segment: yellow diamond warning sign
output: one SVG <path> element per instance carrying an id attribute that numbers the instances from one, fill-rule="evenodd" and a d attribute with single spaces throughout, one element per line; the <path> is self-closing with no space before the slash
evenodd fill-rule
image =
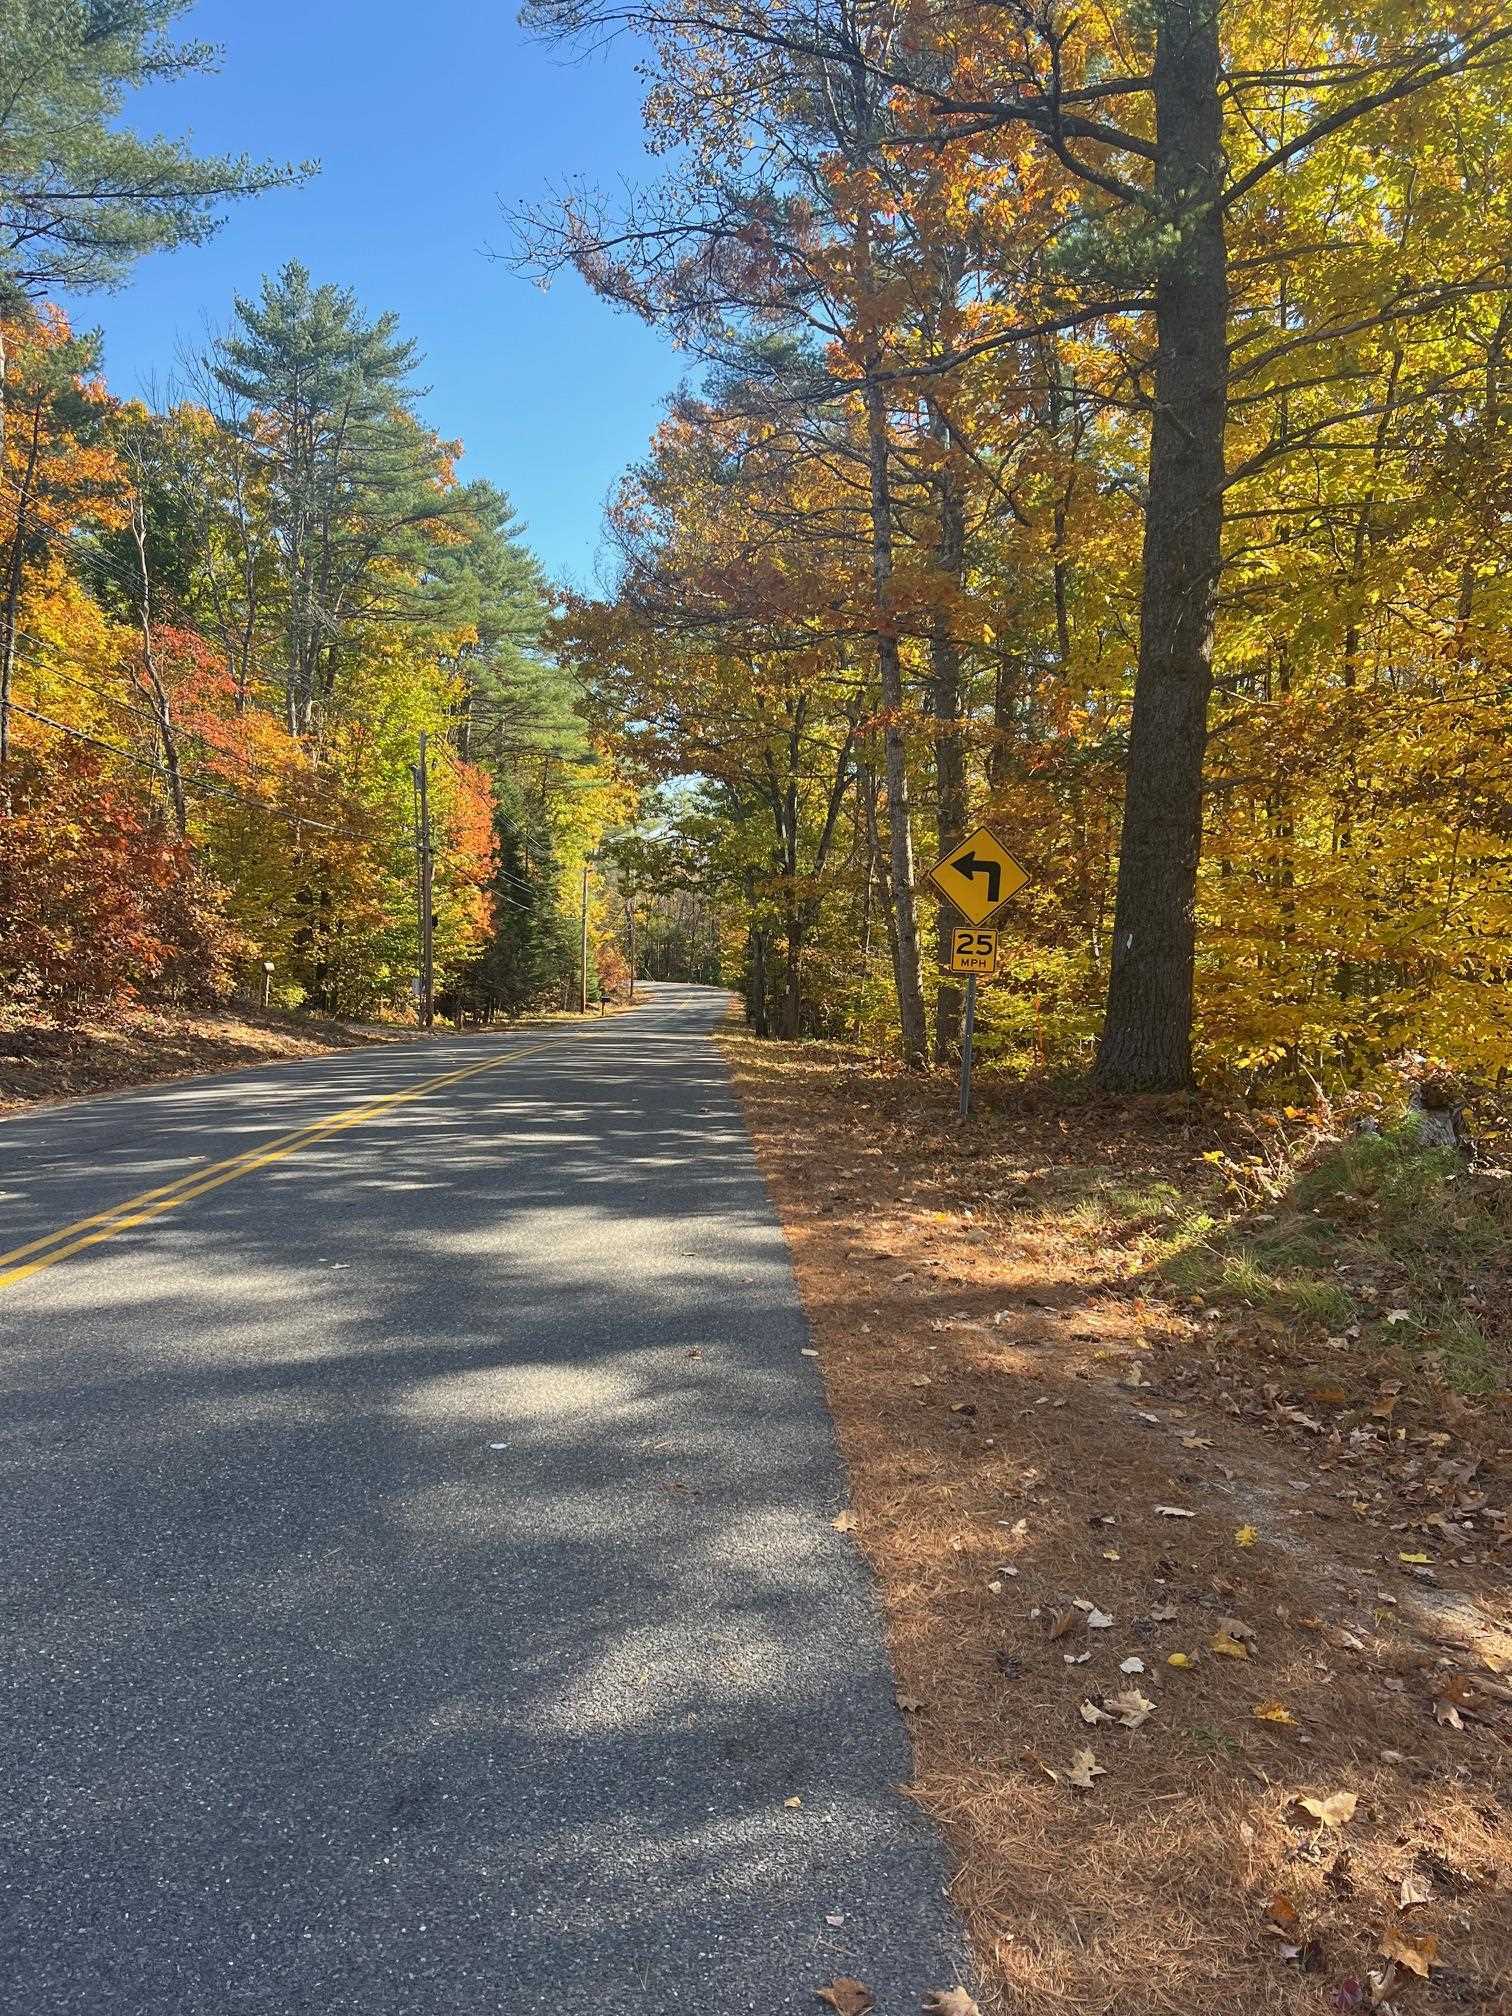
<path id="1" fill-rule="evenodd" d="M 1027 871 L 1013 857 L 1002 840 L 988 827 L 979 828 L 931 869 L 928 876 L 943 896 L 973 925 L 980 926 L 1030 879 Z"/>

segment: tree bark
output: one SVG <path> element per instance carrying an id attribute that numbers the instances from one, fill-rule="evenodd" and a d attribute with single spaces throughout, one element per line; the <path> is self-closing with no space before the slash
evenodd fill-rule
<path id="1" fill-rule="evenodd" d="M 748 1015 L 754 1034 L 764 1039 L 769 1033 L 767 1009 L 767 932 L 759 927 L 751 932 L 751 949 L 749 978 Z"/>
<path id="2" fill-rule="evenodd" d="M 1190 1087 L 1197 888 L 1215 598 L 1221 563 L 1225 428 L 1228 396 L 1227 261 L 1221 194 L 1223 169 L 1217 0 L 1161 0 L 1153 75 L 1158 155 L 1155 190 L 1175 247 L 1163 259 L 1155 290 L 1156 347 L 1140 634 L 1118 878 L 1107 1016 L 1093 1075 L 1109 1091 L 1171 1092 Z"/>
<path id="3" fill-rule="evenodd" d="M 0 618 L 0 810 L 10 811 L 9 769 L 11 696 L 17 651 L 20 594 L 23 575 L 25 545 L 41 444 L 42 408 L 40 396 L 32 416 L 31 436 L 22 481 L 15 487 L 13 532 L 7 565 L 3 612 Z M 3 352 L 0 352 L 0 383 L 3 383 Z"/>
<path id="4" fill-rule="evenodd" d="M 877 816 L 878 792 L 874 773 L 868 768 L 864 778 L 869 867 L 869 874 L 875 884 L 888 943 L 890 962 L 896 979 L 898 964 L 898 943 L 895 912 L 886 856 L 882 848 Z"/>
<path id="5" fill-rule="evenodd" d="M 157 664 L 152 626 L 151 581 L 146 541 L 145 507 L 140 488 L 131 500 L 131 528 L 138 558 L 140 593 L 138 611 L 143 671 L 154 716 L 175 825 L 181 839 L 187 838 L 187 811 L 176 736 L 171 716 L 171 704 Z"/>
<path id="6" fill-rule="evenodd" d="M 790 915 L 786 925 L 784 949 L 784 973 L 779 1032 L 784 1040 L 796 1041 L 801 1033 L 802 1014 L 801 991 L 801 965 L 803 945 L 802 927 L 795 913 Z"/>
<path id="7" fill-rule="evenodd" d="M 935 745 L 937 835 L 941 857 L 965 838 L 967 813 L 967 772 L 961 725 L 966 706 L 964 661 L 949 609 L 935 608 L 930 625 L 931 702 L 937 723 Z M 942 580 L 957 586 L 962 576 L 965 548 L 965 512 L 958 472 L 948 459 L 942 462 L 938 478 L 939 526 L 935 559 Z M 942 980 L 936 1002 L 935 1061 L 944 1064 L 955 1055 L 960 1041 L 963 993 L 953 980 Z M 936 910 L 937 945 L 942 966 L 947 959 L 956 915 L 950 906 L 941 901 Z M 933 413 L 931 430 L 936 440 L 948 449 L 948 433 L 943 420 Z"/>
<path id="8" fill-rule="evenodd" d="M 922 986 L 906 744 L 901 723 L 904 700 L 902 669 L 892 602 L 893 538 L 886 409 L 874 354 L 868 360 L 865 394 L 870 488 L 872 565 L 877 649 L 882 706 L 885 713 L 884 772 L 887 793 L 892 905 L 896 934 L 896 981 L 903 1057 L 912 1068 L 924 1067 L 928 1038 Z"/>

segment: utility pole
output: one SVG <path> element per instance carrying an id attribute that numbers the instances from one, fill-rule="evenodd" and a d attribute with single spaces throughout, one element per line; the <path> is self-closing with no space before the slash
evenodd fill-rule
<path id="1" fill-rule="evenodd" d="M 635 987 L 637 963 L 636 938 L 636 920 L 633 892 L 627 900 L 630 978 L 629 985 L 629 1000 L 632 1005 L 635 999 Z"/>
<path id="2" fill-rule="evenodd" d="M 580 975 L 580 1013 L 586 1016 L 588 1007 L 588 980 L 587 976 L 588 940 L 589 859 L 585 857 L 582 870 Z"/>
<path id="3" fill-rule="evenodd" d="M 419 760 L 414 772 L 417 795 L 418 898 L 420 941 L 420 1016 L 422 1027 L 429 1031 L 433 1026 L 434 994 L 433 930 L 433 860 L 428 795 L 428 734 L 422 730 L 419 737 Z"/>

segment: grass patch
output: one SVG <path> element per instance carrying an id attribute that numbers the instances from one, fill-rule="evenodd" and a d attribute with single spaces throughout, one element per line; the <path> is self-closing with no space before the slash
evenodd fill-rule
<path id="1" fill-rule="evenodd" d="M 1358 1324 L 1366 1337 L 1394 1343 L 1406 1368 L 1440 1365 L 1445 1381 L 1464 1394 L 1483 1394 L 1507 1384 L 1512 1317 L 1512 1184 L 1476 1175 L 1455 1153 L 1421 1148 L 1407 1126 L 1342 1142 L 1298 1174 L 1268 1211 L 1234 1209 L 1224 1221 L 1176 1242 L 1154 1263 L 1157 1276 L 1179 1291 L 1337 1334 Z M 1409 1318 L 1391 1323 L 1391 1312 L 1404 1310 Z"/>
<path id="2" fill-rule="evenodd" d="M 1252 1247 L 1225 1252 L 1220 1244 L 1205 1243 L 1186 1246 L 1162 1263 L 1159 1272 L 1173 1286 L 1203 1295 L 1205 1299 L 1237 1302 L 1261 1311 L 1290 1314 L 1334 1329 L 1353 1320 L 1354 1300 L 1338 1282 L 1294 1267 L 1279 1269 L 1271 1257 Z"/>
<path id="3" fill-rule="evenodd" d="M 1470 1397 L 1492 1393 L 1505 1382 L 1508 1369 L 1476 1321 L 1464 1316 L 1446 1319 L 1440 1328 L 1434 1345 L 1441 1356 L 1446 1378 L 1457 1392 Z"/>
<path id="4" fill-rule="evenodd" d="M 1052 1171 L 1041 1180 L 1025 1204 L 1034 1222 L 1063 1236 L 1106 1244 L 1138 1247 L 1149 1262 L 1203 1238 L 1216 1224 L 1210 1214 L 1197 1208 L 1176 1184 L 1163 1180 L 1129 1180 L 1126 1175 L 1097 1168 L 1070 1166 Z"/>

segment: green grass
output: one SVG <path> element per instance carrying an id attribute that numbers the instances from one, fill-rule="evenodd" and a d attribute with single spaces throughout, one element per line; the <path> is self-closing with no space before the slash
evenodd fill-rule
<path id="1" fill-rule="evenodd" d="M 1036 1216 L 1066 1230 L 1109 1243 L 1137 1242 L 1155 1253 L 1201 1237 L 1215 1221 L 1196 1210 L 1175 1184 L 1161 1180 L 1138 1181 L 1105 1169 L 1072 1165 L 1057 1169 L 1045 1177 L 1031 1207 Z"/>
<path id="2" fill-rule="evenodd" d="M 1240 1753 L 1241 1745 L 1232 1735 L 1211 1725 L 1200 1724 L 1189 1727 L 1184 1733 L 1186 1742 L 1190 1749 L 1199 1755 L 1232 1757 Z"/>
<path id="3" fill-rule="evenodd" d="M 1233 1301 L 1274 1313 L 1286 1313 L 1337 1330 L 1353 1320 L 1354 1304 L 1348 1292 L 1339 1283 L 1290 1267 L 1277 1268 L 1273 1258 L 1254 1246 L 1240 1246 L 1226 1252 L 1219 1241 L 1185 1246 L 1162 1263 L 1160 1272 L 1172 1286 L 1203 1294 L 1208 1300 Z"/>
<path id="4" fill-rule="evenodd" d="M 1498 1364 L 1498 1355 L 1476 1321 L 1465 1315 L 1447 1318 L 1440 1326 L 1434 1346 L 1442 1356 L 1445 1375 L 1456 1391 L 1469 1396 L 1491 1393 L 1507 1382 L 1507 1367 L 1504 1361 Z"/>
<path id="5" fill-rule="evenodd" d="M 1185 1235 L 1154 1261 L 1157 1274 L 1169 1285 L 1215 1303 L 1238 1304 L 1337 1334 L 1355 1322 L 1379 1326 L 1380 1342 L 1394 1344 L 1408 1370 L 1428 1352 L 1436 1354 L 1450 1383 L 1464 1393 L 1485 1393 L 1508 1383 L 1508 1359 L 1467 1300 L 1477 1292 L 1512 1249 L 1512 1186 L 1476 1183 L 1456 1154 L 1420 1148 L 1407 1127 L 1346 1141 L 1300 1175 L 1271 1212 L 1259 1216 L 1237 1211 L 1227 1222 L 1195 1231 L 1188 1216 Z M 1361 1283 L 1377 1283 L 1389 1306 L 1411 1310 L 1411 1325 L 1386 1325 L 1383 1310 L 1352 1291 L 1340 1268 Z"/>

